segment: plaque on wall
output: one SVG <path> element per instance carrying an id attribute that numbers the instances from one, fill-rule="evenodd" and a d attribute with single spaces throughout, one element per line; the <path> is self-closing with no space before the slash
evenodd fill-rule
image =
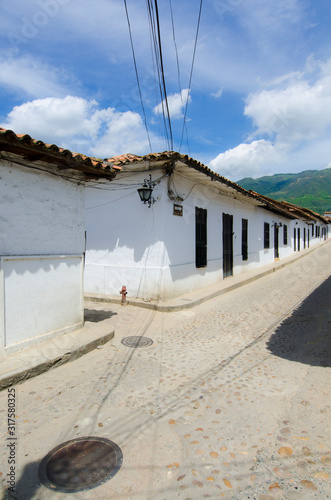
<path id="1" fill-rule="evenodd" d="M 173 207 L 173 215 L 178 216 L 183 216 L 183 206 L 178 204 L 174 204 Z"/>

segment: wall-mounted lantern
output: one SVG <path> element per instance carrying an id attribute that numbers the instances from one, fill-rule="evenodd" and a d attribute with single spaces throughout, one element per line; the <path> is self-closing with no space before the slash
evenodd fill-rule
<path id="1" fill-rule="evenodd" d="M 157 183 L 152 181 L 151 176 L 151 174 L 149 174 L 149 179 L 144 179 L 144 183 L 142 187 L 137 190 L 141 200 L 144 204 L 148 203 L 148 207 L 150 208 L 152 204 L 154 204 L 156 201 L 152 196 L 153 189 Z"/>

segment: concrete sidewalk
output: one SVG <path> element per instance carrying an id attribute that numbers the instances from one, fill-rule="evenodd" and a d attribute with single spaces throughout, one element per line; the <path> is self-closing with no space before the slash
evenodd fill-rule
<path id="1" fill-rule="evenodd" d="M 68 333 L 39 344 L 36 346 L 22 350 L 0 358 L 0 390 L 15 385 L 55 367 L 76 359 L 111 340 L 114 336 L 115 329 L 102 322 L 97 324 L 86 322 L 84 327 L 77 331 Z"/>
<path id="2" fill-rule="evenodd" d="M 115 330 L 108 320 L 113 314 L 114 304 L 120 304 L 120 298 L 116 297 L 95 296 L 86 296 L 88 309 L 85 316 L 85 324 L 83 328 L 77 331 L 57 337 L 30 348 L 0 358 L 0 390 L 20 383 L 28 379 L 67 362 L 72 361 L 110 341 L 114 336 Z M 314 248 L 306 249 L 291 257 L 248 272 L 235 277 L 228 278 L 213 285 L 202 288 L 165 302 L 147 302 L 137 299 L 127 298 L 128 307 L 133 306 L 161 312 L 172 312 L 194 307 L 206 301 L 266 276 L 304 257 L 321 248 L 320 244 Z M 106 310 L 101 311 L 93 307 L 93 302 L 102 302 Z M 324 242 L 322 246 L 326 245 L 330 242 Z"/>

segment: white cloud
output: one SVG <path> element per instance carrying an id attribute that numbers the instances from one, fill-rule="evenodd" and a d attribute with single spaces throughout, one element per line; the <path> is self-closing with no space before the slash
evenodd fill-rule
<path id="1" fill-rule="evenodd" d="M 179 93 L 173 94 L 168 96 L 168 105 L 170 117 L 174 119 L 179 119 L 183 118 L 183 111 L 186 105 L 187 99 L 190 104 L 191 98 L 189 94 L 191 89 L 184 89 Z M 166 111 L 166 104 L 164 100 L 163 102 L 157 105 L 153 110 L 154 114 L 162 114 L 164 108 Z"/>
<path id="2" fill-rule="evenodd" d="M 254 135 L 262 134 L 275 135 L 277 141 L 295 143 L 320 137 L 331 124 L 331 59 L 325 64 L 321 65 L 319 78 L 312 85 L 307 81 L 301 80 L 291 81 L 286 88 L 267 90 L 249 95 L 247 99 L 244 114 L 252 119 L 257 129 Z"/>
<path id="3" fill-rule="evenodd" d="M 306 57 L 306 50 L 307 38 L 312 34 L 307 32 L 312 19 L 312 14 L 304 1 L 296 0 L 280 0 L 275 3 L 268 0 L 210 0 L 210 9 L 206 9 L 203 13 L 209 22 L 201 24 L 199 36 L 199 40 L 194 69 L 194 84 L 209 90 L 223 86 L 225 90 L 232 92 L 246 93 L 256 88 L 257 79 L 270 80 L 282 73 L 296 71 Z M 192 48 L 185 51 L 185 60 L 191 61 Z M 188 31 L 185 25 L 185 36 Z M 297 51 L 294 58 L 292 53 Z M 302 46 L 302 51 L 297 50 Z"/>
<path id="4" fill-rule="evenodd" d="M 300 0 L 280 0 L 276 3 L 265 0 L 249 0 L 240 2 L 240 8 L 237 10 L 239 21 L 256 45 L 265 50 L 282 37 L 286 37 L 286 39 L 293 37 L 293 32 L 296 26 L 301 27 L 305 15 L 304 8 Z"/>
<path id="5" fill-rule="evenodd" d="M 145 128 L 139 114 L 134 112 L 118 112 L 115 108 L 99 109 L 96 101 L 70 96 L 66 96 L 64 99 L 56 98 L 39 99 L 17 106 L 8 114 L 7 119 L 1 126 L 13 130 L 17 133 L 28 133 L 33 137 L 49 143 L 53 143 L 71 150 L 100 157 L 107 157 L 130 152 L 141 154 L 149 152 L 149 146 Z M 153 144 L 158 141 L 158 137 L 152 136 Z"/>
<path id="6" fill-rule="evenodd" d="M 262 140 L 256 140 L 249 144 L 243 143 L 232 149 L 220 154 L 210 162 L 210 167 L 224 177 L 234 180 L 238 180 L 246 176 L 255 177 L 267 173 L 272 171 L 271 167 L 275 164 L 282 162 L 286 157 L 286 147 L 283 145 L 274 146 L 270 141 Z"/>
<path id="7" fill-rule="evenodd" d="M 68 93 L 69 85 L 73 85 L 75 82 L 69 82 L 69 76 L 62 70 L 51 67 L 41 63 L 36 59 L 30 56 L 26 56 L 14 57 L 8 54 L 0 55 L 0 85 L 4 86 L 15 92 L 23 92 L 31 97 L 46 97 L 50 95 L 58 97 L 63 97 Z"/>
<path id="8" fill-rule="evenodd" d="M 130 152 L 136 154 L 147 154 L 150 150 L 146 131 L 141 118 L 139 114 L 131 111 L 122 113 L 110 108 L 104 111 L 104 115 L 102 119 L 104 127 L 103 131 L 96 140 L 95 145 L 91 147 L 91 153 L 98 157 L 107 157 Z M 158 140 L 156 137 L 150 134 L 153 146 Z"/>
<path id="9" fill-rule="evenodd" d="M 212 93 L 211 92 L 211 96 L 217 99 L 221 97 L 223 93 L 223 86 L 222 88 L 217 91 L 218 92 Z"/>
<path id="10" fill-rule="evenodd" d="M 294 73 L 280 77 L 272 83 L 275 88 L 250 94 L 246 100 L 244 113 L 247 117 L 251 118 L 256 129 L 250 136 L 251 143 L 243 143 L 232 149 L 220 154 L 210 162 L 211 167 L 226 177 L 236 180 L 246 176 L 256 177 L 279 171 L 301 171 L 311 168 L 326 168 L 331 156 L 331 144 L 329 139 L 331 128 L 331 59 L 324 63 L 313 64 L 313 60 L 308 60 L 305 71 Z M 267 140 L 260 137 L 267 136 L 272 140 Z M 260 140 L 251 140 L 258 137 Z"/>
<path id="11" fill-rule="evenodd" d="M 88 101 L 77 97 L 67 96 L 63 99 L 53 97 L 34 100 L 15 107 L 7 116 L 7 121 L 1 126 L 12 129 L 16 132 L 27 133 L 37 138 L 43 138 L 54 141 L 61 140 L 80 134 L 93 133 L 93 128 L 96 129 L 96 125 L 92 126 L 88 119 L 94 106 L 96 105 L 95 101 Z M 93 114 L 90 119 L 93 120 Z"/>

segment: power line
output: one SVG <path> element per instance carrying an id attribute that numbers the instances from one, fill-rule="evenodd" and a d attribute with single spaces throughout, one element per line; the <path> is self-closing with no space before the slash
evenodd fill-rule
<path id="1" fill-rule="evenodd" d="M 157 0 L 154 0 L 157 24 L 157 29 L 159 45 L 160 57 L 160 63 L 162 80 L 162 84 L 164 89 L 165 101 L 169 126 L 169 131 L 171 144 L 171 148 L 169 149 L 173 150 L 173 141 L 171 124 L 169 108 L 166 88 L 164 72 L 163 59 L 162 52 L 161 39 L 161 35 L 158 9 Z"/>
<path id="2" fill-rule="evenodd" d="M 175 33 L 174 20 L 173 13 L 172 4 L 171 0 L 169 0 L 170 9 L 171 15 L 172 28 L 173 38 L 175 48 L 177 67 L 177 73 L 179 86 L 180 94 L 182 89 L 181 87 L 180 74 L 180 70 L 178 53 L 176 39 Z"/>
<path id="3" fill-rule="evenodd" d="M 189 93 L 191 88 L 191 84 L 193 72 L 197 43 L 199 31 L 201 16 L 203 0 L 200 0 L 200 7 L 199 11 L 197 27 L 193 55 L 191 69 L 189 82 L 188 91 L 184 116 L 183 125 L 180 144 L 179 152 L 180 152 L 182 144 L 183 139 L 184 129 L 186 125 L 186 120 L 187 112 L 189 97 Z"/>
<path id="4" fill-rule="evenodd" d="M 153 44 L 155 48 L 155 41 L 153 38 L 152 34 L 152 30 L 151 29 L 149 30 L 150 34 L 150 41 L 152 60 L 153 69 L 154 81 L 155 101 L 156 105 L 159 101 L 157 85 L 157 73 L 155 57 L 155 52 L 153 48 Z M 163 114 L 161 118 L 161 113 L 158 113 L 159 117 L 159 126 L 160 138 L 161 136 L 164 143 L 164 150 L 167 149 L 166 138 L 165 140 L 166 130 L 166 126 L 164 118 L 165 118 Z M 162 124 L 163 122 L 164 127 L 163 129 Z M 163 121 L 162 119 L 163 116 Z"/>
<path id="5" fill-rule="evenodd" d="M 147 120 L 145 110 L 143 103 L 142 95 L 141 90 L 139 78 L 136 61 L 135 53 L 134 49 L 130 23 L 126 0 L 124 0 L 126 14 L 129 32 L 132 51 L 135 70 L 138 87 L 140 99 L 144 117 L 144 121 L 148 139 L 150 150 L 152 153 L 152 149 L 150 137 L 147 124 Z"/>
<path id="6" fill-rule="evenodd" d="M 180 72 L 180 68 L 178 52 L 175 33 L 174 18 L 173 13 L 172 2 L 173 1 L 169 0 L 172 28 L 173 38 L 175 50 L 177 67 L 177 75 L 181 100 L 183 106 L 184 108 L 184 104 L 182 94 L 182 89 Z M 188 139 L 188 132 L 187 127 L 185 122 L 185 126 L 187 141 L 188 151 L 190 152 L 189 144 Z"/>
<path id="7" fill-rule="evenodd" d="M 168 150 L 169 148 L 170 140 L 168 132 L 165 114 L 164 103 L 164 96 L 163 89 L 161 83 L 161 79 L 159 59 L 159 55 L 156 32 L 154 17 L 153 8 L 149 0 L 146 0 L 149 21 L 150 27 L 150 35 L 152 43 L 152 53 L 153 65 L 155 63 L 156 68 L 158 77 L 158 83 L 161 103 L 160 105 L 162 109 L 162 113 L 158 113 L 163 117 L 164 131 L 165 135 L 168 142 Z M 155 73 L 155 67 L 154 70 Z"/>
<path id="8" fill-rule="evenodd" d="M 173 139 L 169 107 L 166 87 L 164 71 L 161 36 L 160 21 L 158 6 L 157 0 L 147 0 L 147 5 L 148 13 L 154 48 L 154 52 L 158 75 L 161 103 L 163 117 L 168 144 L 168 149 L 173 150 Z"/>

